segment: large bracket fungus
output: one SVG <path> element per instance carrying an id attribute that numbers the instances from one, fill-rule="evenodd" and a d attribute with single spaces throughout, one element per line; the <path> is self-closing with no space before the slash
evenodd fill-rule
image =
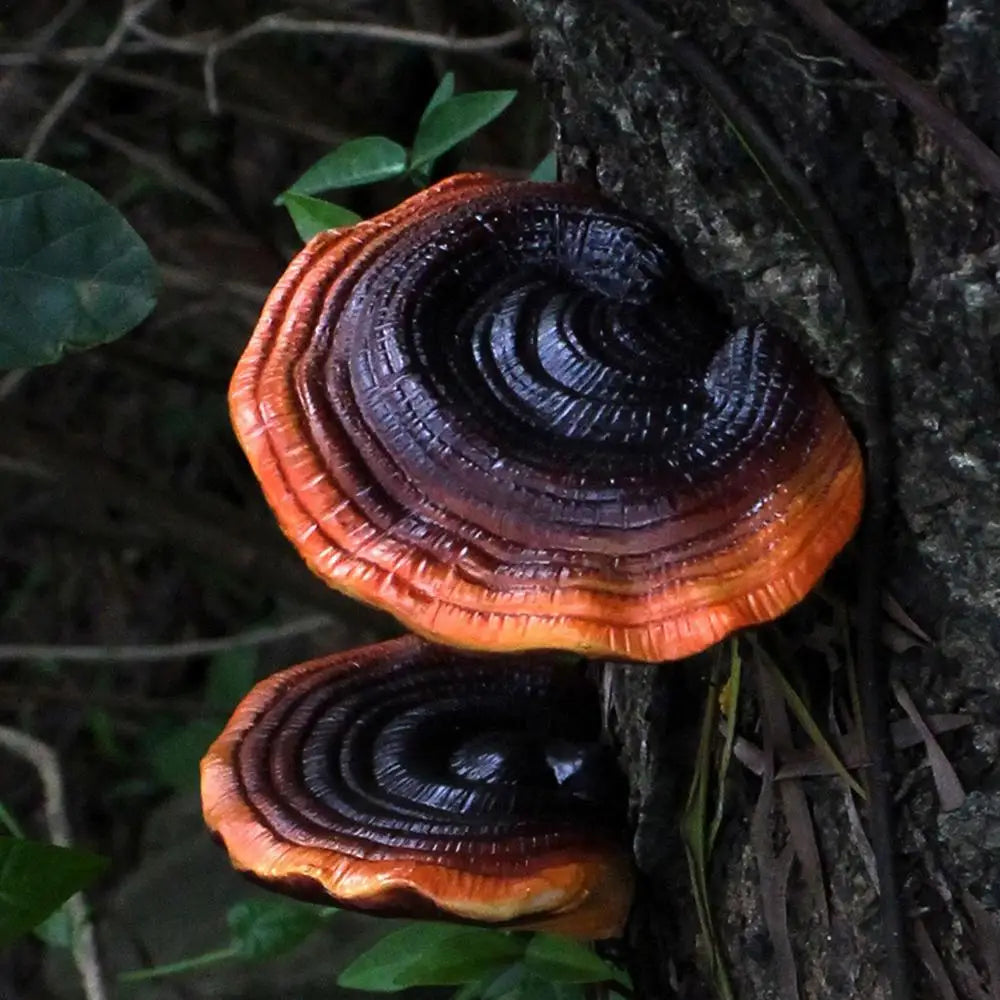
<path id="1" fill-rule="evenodd" d="M 853 533 L 862 507 L 863 475 L 859 449 L 838 409 L 794 345 L 766 327 L 727 332 L 687 282 L 672 252 L 652 229 L 592 194 L 567 185 L 512 182 L 472 173 L 445 180 L 371 221 L 317 235 L 298 256 L 270 296 L 232 382 L 233 423 L 280 523 L 313 570 L 334 587 L 391 611 L 411 629 L 439 642 L 494 651 L 556 647 L 647 662 L 679 658 L 707 647 L 735 629 L 774 618 L 805 596 Z"/>
<path id="2" fill-rule="evenodd" d="M 631 865 L 625 844 L 623 784 L 610 751 L 599 744 L 600 716 L 595 693 L 578 664 L 553 664 L 551 653 L 496 657 L 455 651 L 408 637 L 294 666 L 263 681 L 244 700 L 201 764 L 205 821 L 226 845 L 234 866 L 273 888 L 310 899 L 391 915 L 428 916 L 518 928 L 547 928 L 587 939 L 620 935 L 631 897 Z"/>
<path id="3" fill-rule="evenodd" d="M 558 649 L 646 661 L 676 659 L 702 650 L 737 628 L 773 618 L 804 597 L 851 535 L 861 514 L 863 475 L 859 448 L 833 401 L 792 343 L 763 327 L 726 332 L 655 232 L 597 196 L 567 185 L 512 182 L 472 173 L 445 180 L 371 221 L 318 235 L 297 256 L 269 298 L 230 388 L 235 429 L 282 527 L 314 571 L 334 587 L 387 609 L 424 637 L 495 654 L 457 653 L 412 637 L 294 667 L 262 683 L 244 701 L 203 762 L 204 815 L 237 866 L 272 887 L 367 910 L 550 929 L 592 938 L 620 934 L 630 900 L 631 872 L 618 821 L 625 809 L 611 759 L 598 744 L 595 697 L 578 672 L 549 654 L 494 655 L 503 650 Z"/>

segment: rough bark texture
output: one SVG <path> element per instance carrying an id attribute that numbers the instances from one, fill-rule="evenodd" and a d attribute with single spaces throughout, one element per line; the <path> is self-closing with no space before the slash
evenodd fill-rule
<path id="1" fill-rule="evenodd" d="M 684 30 L 748 99 L 786 153 L 831 207 L 871 288 L 871 305 L 888 348 L 894 457 L 894 524 L 886 545 L 890 587 L 898 599 L 935 639 L 933 646 L 895 656 L 891 667 L 924 712 L 966 711 L 976 720 L 946 746 L 970 794 L 960 809 L 943 814 L 919 753 L 897 753 L 898 837 L 908 938 L 919 996 L 948 996 L 944 983 L 923 971 L 935 952 L 958 997 L 1000 996 L 995 910 L 1000 906 L 1000 798 L 997 765 L 1000 712 L 1000 333 L 1000 214 L 997 203 L 927 127 L 809 29 L 779 0 L 683 0 L 654 4 L 665 31 Z M 563 176 L 595 183 L 608 195 L 658 222 L 681 248 L 690 271 L 738 324 L 766 320 L 796 337 L 834 386 L 859 426 L 863 388 L 857 333 L 848 324 L 837 278 L 779 201 L 772 187 L 703 89 L 672 62 L 662 37 L 634 27 L 611 0 L 516 0 L 537 48 L 536 70 L 552 102 Z M 700 697 L 696 683 L 679 690 L 675 671 L 609 670 L 609 703 L 624 743 L 638 808 L 637 854 L 647 903 L 637 935 L 641 991 L 656 997 L 711 995 L 698 971 L 696 928 L 676 824 Z M 801 997 L 886 997 L 875 895 L 840 790 L 822 781 L 808 789 L 830 910 L 829 921 L 795 868 L 788 886 L 788 928 Z M 839 7 L 854 26 L 942 96 L 953 112 L 994 148 L 1000 138 L 1000 8 L 991 0 L 868 0 Z M 764 920 L 752 832 L 756 778 L 737 779 L 712 869 L 711 896 L 738 997 L 764 999 L 796 995 Z"/>

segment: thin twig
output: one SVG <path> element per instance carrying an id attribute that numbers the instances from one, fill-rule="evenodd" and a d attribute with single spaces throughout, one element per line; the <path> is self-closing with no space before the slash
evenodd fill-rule
<path id="1" fill-rule="evenodd" d="M 43 56 L 51 43 L 59 33 L 85 4 L 87 0 L 69 0 L 61 10 L 42 28 L 34 35 L 29 44 L 29 50 L 32 55 L 39 57 Z M 16 68 L 0 81 L 0 102 L 1 104 L 13 87 L 20 74 Z"/>
<path id="2" fill-rule="evenodd" d="M 18 730 L 0 725 L 0 744 L 12 753 L 23 758 L 35 767 L 41 781 L 46 819 L 51 842 L 57 846 L 68 847 L 72 845 L 71 829 L 65 804 L 64 785 L 57 755 L 48 745 Z M 65 905 L 72 929 L 72 950 L 75 963 L 80 974 L 87 1000 L 107 1000 L 108 996 L 93 927 L 84 894 L 79 891 L 69 899 Z"/>
<path id="3" fill-rule="evenodd" d="M 986 188 L 1000 195 L 1000 157 L 972 132 L 969 128 L 944 106 L 933 92 L 923 86 L 819 0 L 785 0 L 806 22 L 810 24 L 840 52 L 868 71 L 935 133 L 945 146 L 953 151 L 975 174 Z"/>
<path id="4" fill-rule="evenodd" d="M 112 58 L 126 38 L 133 24 L 151 10 L 160 0 L 124 0 L 122 13 L 117 23 L 91 61 L 84 65 L 56 100 L 34 130 L 23 153 L 23 159 L 32 160 L 37 158 L 52 131 L 59 121 L 77 99 L 98 68 Z"/>
<path id="5" fill-rule="evenodd" d="M 99 58 L 104 46 L 70 46 L 66 48 L 44 52 L 17 49 L 0 52 L 0 68 L 17 68 L 42 64 L 59 63 L 74 67 L 89 65 Z M 123 41 L 114 52 L 116 57 L 148 55 L 157 51 L 157 46 L 151 42 L 138 40 Z"/>
<path id="6" fill-rule="evenodd" d="M 315 614 L 274 626 L 250 629 L 228 636 L 211 639 L 199 639 L 166 644 L 104 645 L 68 645 L 6 644 L 0 645 L 0 662 L 27 660 L 59 660 L 67 662 L 155 662 L 209 655 L 229 650 L 272 643 L 318 631 L 333 624 L 334 617 L 323 614 Z"/>
<path id="7" fill-rule="evenodd" d="M 282 13 L 265 16 L 226 37 L 211 44 L 205 53 L 203 71 L 207 104 L 212 114 L 218 114 L 219 108 L 216 74 L 216 65 L 221 55 L 251 38 L 262 34 L 304 34 L 314 36 L 333 36 L 403 44 L 452 53 L 476 53 L 493 52 L 510 46 L 524 40 L 523 28 L 514 28 L 494 35 L 462 38 L 442 34 L 386 25 L 324 20 L 303 20 Z"/>

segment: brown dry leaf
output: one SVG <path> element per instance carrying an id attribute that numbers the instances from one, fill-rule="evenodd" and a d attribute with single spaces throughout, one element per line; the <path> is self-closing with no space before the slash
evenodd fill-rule
<path id="1" fill-rule="evenodd" d="M 773 780 L 782 781 L 802 777 L 831 777 L 838 773 L 830 764 L 827 757 L 813 748 L 796 748 L 791 751 L 777 755 L 779 764 Z M 732 753 L 740 763 L 758 777 L 764 773 L 766 754 L 759 746 L 743 737 L 736 737 Z M 856 732 L 848 732 L 837 737 L 837 745 L 843 765 L 851 770 L 864 766 L 868 761 Z M 907 717 L 890 723 L 890 736 L 894 749 L 904 749 L 923 742 L 921 730 Z M 976 720 L 969 714 L 941 713 L 925 717 L 924 722 L 935 736 L 971 725 Z M 726 734 L 725 723 L 720 723 L 718 730 L 721 736 Z"/>
<path id="2" fill-rule="evenodd" d="M 907 613 L 892 594 L 887 591 L 883 591 L 882 598 L 882 608 L 891 621 L 905 631 L 909 633 L 926 645 L 932 644 L 931 638 Z"/>
<path id="3" fill-rule="evenodd" d="M 852 838 L 861 858 L 872 886 L 877 894 L 880 890 L 877 863 L 874 851 L 868 838 L 859 814 L 853 794 L 848 788 L 843 788 L 843 795 L 850 826 Z"/>
<path id="4" fill-rule="evenodd" d="M 910 718 L 893 721 L 890 726 L 890 734 L 893 746 L 898 749 L 909 747 L 915 745 L 923 740 L 922 732 Z M 933 734 L 937 735 L 971 725 L 975 721 L 972 715 L 953 713 L 941 713 L 934 715 L 928 716 L 923 720 Z"/>
<path id="5" fill-rule="evenodd" d="M 1000 1000 L 1000 916 L 990 911 L 966 890 L 962 890 L 962 904 L 973 922 L 983 962 L 986 967 L 989 979 L 988 988 L 988 996 L 993 1000 Z"/>
<path id="6" fill-rule="evenodd" d="M 928 761 L 931 768 L 942 811 L 951 811 L 960 807 L 965 800 L 965 793 L 957 774 L 941 748 L 930 728 L 920 715 L 907 690 L 898 680 L 892 680 L 892 688 L 895 698 L 919 733 L 926 749 Z"/>
<path id="7" fill-rule="evenodd" d="M 914 921 L 915 931 L 915 941 L 917 949 L 941 1000 L 958 1000 L 958 997 L 949 979 L 942 960 L 929 935 L 923 921 L 918 918 Z"/>
<path id="8" fill-rule="evenodd" d="M 889 621 L 884 621 L 880 631 L 882 642 L 892 652 L 899 654 L 914 648 L 922 648 L 926 644 L 911 632 Z"/>
<path id="9" fill-rule="evenodd" d="M 751 821 L 750 841 L 757 863 L 763 915 L 773 949 L 780 995 L 783 1000 L 800 1000 L 796 964 L 787 925 L 787 887 L 795 852 L 789 843 L 776 858 L 773 852 L 771 818 L 774 802 L 774 786 L 770 763 L 763 776 L 761 788 Z"/>
<path id="10" fill-rule="evenodd" d="M 829 926 L 829 911 L 819 851 L 815 838 L 812 818 L 804 789 L 797 779 L 782 781 L 779 787 L 780 799 L 790 839 L 801 864 L 803 878 L 813 897 L 816 908 L 824 927 Z M 765 752 L 772 761 L 795 750 L 785 698 L 769 669 L 758 669 L 757 674 Z"/>

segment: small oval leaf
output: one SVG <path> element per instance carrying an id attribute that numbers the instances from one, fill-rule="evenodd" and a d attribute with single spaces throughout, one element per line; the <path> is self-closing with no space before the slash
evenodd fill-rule
<path id="1" fill-rule="evenodd" d="M 0 836 L 0 948 L 39 924 L 71 896 L 91 883 L 106 868 L 107 862 L 104 858 L 82 851 L 23 839 Z"/>
<path id="2" fill-rule="evenodd" d="M 421 116 L 420 123 L 424 121 L 430 112 L 445 101 L 453 97 L 454 93 L 455 76 L 453 72 L 448 71 L 442 78 L 427 104 Z"/>
<path id="3" fill-rule="evenodd" d="M 306 195 L 287 191 L 283 196 L 283 202 L 300 237 L 306 242 L 318 233 L 326 230 L 351 226 L 361 220 L 361 216 L 339 205 Z"/>
<path id="4" fill-rule="evenodd" d="M 88 185 L 54 168 L 19 160 L 0 160 L 0 231 L 5 235 L 0 247 L 0 368 L 32 366 L 54 362 L 67 351 L 85 349 L 117 338 L 139 324 L 153 309 L 158 283 L 157 267 L 146 245 L 120 213 Z"/>
<path id="5" fill-rule="evenodd" d="M 391 178 L 402 174 L 406 167 L 406 151 L 402 146 L 383 136 L 367 136 L 346 142 L 322 158 L 310 168 L 283 194 L 276 199 L 277 204 L 283 203 L 288 193 L 310 195 L 329 190 L 358 186 Z"/>
<path id="6" fill-rule="evenodd" d="M 421 122 L 414 140 L 409 170 L 416 171 L 429 167 L 436 158 L 470 136 L 500 115 L 516 97 L 516 91 L 507 90 L 503 91 L 482 91 L 459 95 L 443 101 L 427 113 Z"/>
<path id="7" fill-rule="evenodd" d="M 520 958 L 525 948 L 525 940 L 490 929 L 430 923 L 410 925 L 379 940 L 375 945 L 352 962 L 337 978 L 341 987 L 375 992 L 394 992 L 415 986 L 456 986 L 474 982 Z"/>

